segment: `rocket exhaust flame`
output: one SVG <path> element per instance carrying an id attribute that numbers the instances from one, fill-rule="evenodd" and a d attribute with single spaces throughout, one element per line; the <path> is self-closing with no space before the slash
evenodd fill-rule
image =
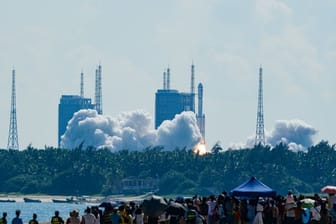
<path id="1" fill-rule="evenodd" d="M 204 155 L 208 152 L 206 148 L 205 142 L 202 140 L 194 146 L 193 151 L 196 154 L 200 155 Z"/>

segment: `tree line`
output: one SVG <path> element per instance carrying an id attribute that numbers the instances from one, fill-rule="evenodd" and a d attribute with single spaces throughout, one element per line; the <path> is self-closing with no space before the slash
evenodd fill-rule
<path id="1" fill-rule="evenodd" d="M 286 144 L 281 143 L 273 147 L 260 145 L 250 148 L 235 150 L 230 149 L 222 150 L 218 144 L 213 147 L 211 152 L 204 155 L 199 155 L 188 149 L 165 150 L 161 147 L 150 147 L 140 151 L 125 150 L 114 152 L 104 149 L 97 150 L 93 148 L 68 150 L 49 147 L 42 149 L 36 149 L 30 146 L 25 150 L 21 151 L 13 150 L 0 150 L 0 192 L 5 193 L 39 194 L 86 195 L 91 195 L 95 194 L 106 195 L 121 193 L 122 179 L 130 177 L 143 178 L 157 178 L 159 182 L 159 194 L 165 195 L 172 194 L 207 195 L 224 191 L 229 191 L 253 176 L 275 190 L 280 194 L 284 194 L 290 189 L 297 193 L 321 193 L 320 189 L 326 185 L 336 185 L 336 155 L 335 146 L 330 144 L 326 141 L 322 141 L 306 150 L 308 152 L 294 152 L 289 150 Z"/>

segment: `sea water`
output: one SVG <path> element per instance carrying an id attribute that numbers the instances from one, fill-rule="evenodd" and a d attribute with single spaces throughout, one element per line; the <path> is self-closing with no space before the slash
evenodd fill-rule
<path id="1" fill-rule="evenodd" d="M 65 221 L 69 216 L 70 212 L 75 209 L 79 211 L 80 216 L 84 214 L 84 210 L 89 206 L 90 207 L 98 204 L 86 204 L 64 203 L 43 202 L 39 203 L 31 202 L 32 203 L 20 202 L 0 202 L 0 216 L 2 217 L 2 212 L 7 212 L 7 222 L 10 224 L 12 219 L 15 217 L 15 211 L 18 209 L 22 211 L 20 216 L 23 220 L 24 223 L 28 223 L 32 218 L 33 213 L 37 213 L 37 220 L 40 222 L 45 222 L 50 221 L 56 210 L 60 211 L 60 215 Z"/>

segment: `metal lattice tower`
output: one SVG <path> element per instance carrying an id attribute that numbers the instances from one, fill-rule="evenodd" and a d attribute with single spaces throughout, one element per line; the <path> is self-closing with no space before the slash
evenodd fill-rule
<path id="1" fill-rule="evenodd" d="M 257 118 L 256 130 L 255 145 L 260 145 L 258 144 L 265 145 L 265 141 L 264 124 L 263 102 L 263 89 L 262 72 L 262 68 L 260 65 L 259 72 L 259 84 L 258 99 Z"/>
<path id="2" fill-rule="evenodd" d="M 95 92 L 95 107 L 98 113 L 98 114 L 102 114 L 102 82 L 101 84 L 102 78 L 102 67 L 100 64 L 96 70 L 96 75 Z"/>
<path id="3" fill-rule="evenodd" d="M 16 109 L 16 99 L 15 80 L 15 71 L 13 68 L 12 73 L 12 86 L 11 103 L 10 118 L 9 133 L 8 140 L 7 149 L 17 150 L 19 149 L 18 138 L 17 126 Z"/>

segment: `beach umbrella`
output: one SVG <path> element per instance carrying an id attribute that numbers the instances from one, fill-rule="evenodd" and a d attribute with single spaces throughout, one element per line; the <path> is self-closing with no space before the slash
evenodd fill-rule
<path id="1" fill-rule="evenodd" d="M 301 207 L 309 209 L 313 207 L 314 207 L 315 200 L 314 200 L 310 198 L 305 198 L 299 201 L 302 203 L 301 206 Z"/>
<path id="2" fill-rule="evenodd" d="M 103 202 L 97 207 L 102 207 L 106 209 L 106 208 L 111 209 L 114 207 L 117 207 L 119 205 L 115 202 Z"/>
<path id="3" fill-rule="evenodd" d="M 176 202 L 183 203 L 184 201 L 184 197 L 182 196 L 177 196 L 175 200 Z"/>
<path id="4" fill-rule="evenodd" d="M 145 199 L 142 204 L 142 207 L 144 214 L 149 216 L 156 217 L 162 214 L 168 206 L 167 202 L 162 197 L 153 195 L 150 199 Z"/>
<path id="5" fill-rule="evenodd" d="M 179 203 L 178 203 L 171 201 L 168 205 L 168 206 L 165 210 L 168 214 L 173 215 L 178 215 L 183 216 L 187 210 L 187 209 L 183 204 Z"/>
<path id="6" fill-rule="evenodd" d="M 336 194 L 336 186 L 326 185 L 328 186 L 324 186 L 321 190 L 321 192 L 329 194 Z"/>

